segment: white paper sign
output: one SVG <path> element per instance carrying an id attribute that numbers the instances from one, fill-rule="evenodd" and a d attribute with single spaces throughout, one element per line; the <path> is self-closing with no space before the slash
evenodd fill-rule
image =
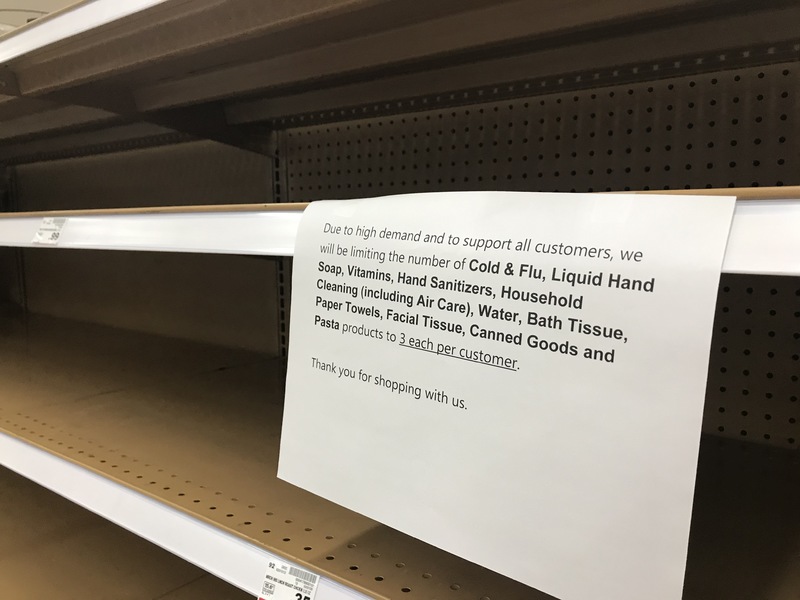
<path id="1" fill-rule="evenodd" d="M 400 530 L 565 600 L 676 600 L 681 599 L 717 285 L 734 206 L 733 198 L 475 192 L 410 195 L 373 200 L 313 203 L 303 217 L 295 253 L 290 348 L 279 477 Z"/>
<path id="2" fill-rule="evenodd" d="M 314 600 L 319 580 L 317 575 L 276 559 L 269 563 L 265 576 L 259 600 Z"/>
<path id="3" fill-rule="evenodd" d="M 67 218 L 61 217 L 44 217 L 31 243 L 42 245 L 57 245 L 60 239 L 63 228 L 67 221 Z"/>

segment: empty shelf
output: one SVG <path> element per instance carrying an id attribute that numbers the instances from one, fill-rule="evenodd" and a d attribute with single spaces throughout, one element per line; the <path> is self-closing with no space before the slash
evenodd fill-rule
<path id="1" fill-rule="evenodd" d="M 0 515 L 0 597 L 18 600 L 31 600 L 49 597 L 56 588 L 58 597 L 67 600 L 86 598 L 129 600 L 248 600 L 252 597 L 194 566 L 6 469 L 0 468 L 0 498 L 3 508 Z"/>
<path id="2" fill-rule="evenodd" d="M 0 357 L 3 402 L 0 413 L 0 460 L 11 468 L 181 556 L 249 592 L 257 593 L 268 557 L 282 556 L 323 576 L 318 599 L 327 600 L 372 596 L 380 598 L 547 598 L 543 594 L 425 544 L 275 478 L 284 386 L 284 361 L 250 353 L 46 318 L 33 318 L 26 332 L 17 326 L 6 327 Z M 797 453 L 706 438 L 702 446 L 685 593 L 685 599 L 735 596 L 793 600 L 800 586 L 800 528 L 794 513 L 800 499 L 800 462 Z"/>
<path id="3" fill-rule="evenodd" d="M 175 553 L 252 594 L 258 594 L 268 561 L 278 555 L 323 576 L 317 600 L 374 597 L 432 598 L 454 593 L 450 586 L 460 587 L 468 597 L 536 598 L 536 593 L 524 586 L 427 545 L 276 479 L 285 362 L 242 351 L 225 349 L 49 319 L 33 319 L 27 336 L 20 331 L 5 338 L 0 359 L 3 400 L 0 418 L 0 460 L 9 467 Z"/>

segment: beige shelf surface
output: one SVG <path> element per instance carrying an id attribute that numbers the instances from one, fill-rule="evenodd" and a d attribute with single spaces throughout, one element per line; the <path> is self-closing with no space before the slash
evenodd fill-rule
<path id="1" fill-rule="evenodd" d="M 0 379 L 3 383 L 0 429 L 114 480 L 122 487 L 137 489 L 175 508 L 177 514 L 191 514 L 250 544 L 258 545 L 355 589 L 380 598 L 533 599 L 547 596 L 434 548 L 281 481 L 275 478 L 284 382 L 284 361 L 246 352 L 34 316 L 26 326 L 8 322 L 0 332 Z M 686 600 L 737 597 L 795 600 L 800 589 L 800 525 L 795 508 L 800 504 L 800 460 L 796 453 L 709 440 L 702 447 L 685 594 Z"/>
<path id="2" fill-rule="evenodd" d="M 4 392 L 0 408 L 0 428 L 165 502 L 175 508 L 213 524 L 251 544 L 258 545 L 351 587 L 378 597 L 431 598 L 453 593 L 452 584 L 464 591 L 463 597 L 545 598 L 529 588 L 454 557 L 276 479 L 284 381 L 284 362 L 248 352 L 164 339 L 95 326 L 48 319 L 32 319 L 26 332 L 10 333 L 3 338 L 0 374 Z"/>
<path id="3" fill-rule="evenodd" d="M 126 600 L 245 600 L 252 597 L 175 556 L 8 470 L 0 467 L 0 597 L 15 600 L 31 600 L 49 597 L 56 588 L 59 598 L 74 600 L 86 598 Z"/>

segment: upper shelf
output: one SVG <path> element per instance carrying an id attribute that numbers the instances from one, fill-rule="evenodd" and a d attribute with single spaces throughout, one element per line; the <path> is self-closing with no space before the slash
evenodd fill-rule
<path id="1" fill-rule="evenodd" d="M 261 0 L 129 0 L 87 0 L 22 27 L 0 38 L 0 162 L 32 160 L 45 150 L 34 142 L 72 135 L 62 143 L 76 145 L 75 132 L 84 132 L 94 144 L 99 126 L 113 128 L 134 120 L 188 134 L 258 150 L 258 142 L 236 127 L 247 122 L 277 119 L 310 111 L 329 110 L 366 102 L 384 102 L 421 93 L 442 93 L 477 85 L 495 85 L 514 78 L 559 76 L 575 70 L 605 69 L 613 81 L 629 61 L 661 62 L 659 76 L 667 75 L 677 56 L 692 56 L 680 64 L 712 65 L 723 49 L 746 47 L 748 60 L 774 62 L 782 52 L 767 45 L 795 39 L 800 6 L 783 0 L 769 0 L 756 7 L 740 0 L 611 0 L 601 3 L 585 0 L 570 2 L 567 9 L 560 0 L 429 0 L 410 9 L 403 0 L 298 0 L 291 2 L 265 2 Z M 731 68 L 733 54 L 718 68 Z"/>
<path id="2" fill-rule="evenodd" d="M 261 205 L 231 205 L 21 213 L 0 213 L 0 246 L 153 251 L 292 256 L 302 211 L 308 204 L 265 204 Z M 794 187 L 682 191 L 677 193 L 730 194 L 738 197 L 722 272 L 800 276 L 800 186 Z M 46 216 L 66 219 L 56 244 L 35 243 L 34 239 Z"/>
<path id="3" fill-rule="evenodd" d="M 106 0 L 92 2 L 86 1 L 73 4 L 61 10 L 33 21 L 27 26 L 15 29 L 0 38 L 0 63 L 6 63 L 56 44 L 61 43 L 114 22 L 125 18 L 164 2 L 164 0 L 128 0 L 124 2 L 115 2 Z"/>
<path id="4" fill-rule="evenodd" d="M 706 3 L 695 0 L 614 0 L 600 4 L 587 0 L 572 2 L 568 11 L 559 0 L 544 0 L 533 4 L 524 0 L 432 0 L 415 6 L 412 12 L 402 0 L 302 0 L 287 3 L 256 0 L 197 0 L 190 3 L 180 0 L 97 0 L 81 2 L 16 30 L 0 39 L 0 59 L 16 76 L 20 94 L 36 95 L 121 76 L 138 86 L 137 94 L 150 106 L 180 79 L 195 86 L 201 80 L 225 75 L 230 82 L 234 70 L 248 64 L 274 65 L 277 58 L 322 48 L 322 64 L 310 63 L 300 71 L 282 73 L 279 84 L 469 50 L 509 44 L 515 41 L 645 19 L 674 19 L 693 11 L 707 10 Z M 261 85 L 275 86 L 276 71 L 258 78 Z M 360 40 L 371 46 L 372 53 L 352 52 Z M 729 12 L 741 12 L 734 2 L 716 2 L 729 5 Z M 399 37 L 415 42 L 387 44 Z"/>

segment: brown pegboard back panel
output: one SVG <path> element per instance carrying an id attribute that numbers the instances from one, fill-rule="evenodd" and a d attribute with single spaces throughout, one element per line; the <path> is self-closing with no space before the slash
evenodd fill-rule
<path id="1" fill-rule="evenodd" d="M 603 47 L 584 46 L 578 54 L 582 65 L 594 65 L 567 72 L 549 71 L 541 73 L 542 64 L 530 57 L 523 72 L 531 74 L 524 79 L 515 79 L 524 68 L 518 66 L 506 75 L 509 66 L 502 63 L 472 64 L 471 78 L 463 75 L 444 92 L 427 90 L 420 82 L 416 88 L 406 79 L 381 81 L 381 86 L 394 92 L 382 94 L 383 100 L 350 99 L 352 92 L 342 90 L 329 100 L 333 107 L 301 112 L 305 104 L 301 96 L 283 101 L 279 99 L 247 101 L 231 110 L 235 122 L 267 118 L 275 129 L 302 127 L 358 119 L 464 106 L 484 102 L 500 102 L 508 100 L 649 81 L 764 66 L 777 63 L 790 63 L 800 59 L 800 40 L 788 40 L 776 43 L 745 46 L 722 51 L 705 50 L 696 53 L 655 59 L 642 58 L 625 64 L 603 62 Z M 478 84 L 461 89 L 469 79 L 489 80 L 492 85 Z M 452 76 L 442 71 L 439 78 L 442 84 L 438 89 L 443 89 Z M 361 88 L 362 93 L 369 93 L 369 88 Z M 270 112 L 277 110 L 278 117 Z M 678 47 L 686 43 L 685 38 Z"/>
<path id="2" fill-rule="evenodd" d="M 290 308 L 292 260 L 289 256 L 276 260 L 276 277 L 278 312 L 277 320 L 278 326 L 278 343 L 280 355 L 284 357 L 288 355 L 288 344 L 290 321 Z M 286 153 L 286 137 L 275 132 L 274 137 L 274 154 L 272 158 L 273 170 L 273 201 L 277 203 L 287 202 L 285 191 L 287 176 L 287 162 L 284 157 Z"/>
<path id="3" fill-rule="evenodd" d="M 798 63 L 792 62 L 530 97 L 291 129 L 286 131 L 289 201 L 361 197 L 411 192 L 457 190 L 598 191 L 791 185 L 799 182 L 800 160 L 798 133 Z"/>
<path id="4" fill-rule="evenodd" d="M 283 159 L 287 167 L 284 201 L 364 197 L 413 192 L 467 190 L 578 191 L 646 190 L 797 185 L 800 181 L 800 100 L 800 63 L 795 61 L 626 83 L 592 89 L 580 89 L 429 110 L 409 106 L 408 112 L 287 129 L 283 134 Z M 800 286 L 796 278 L 723 275 L 713 338 L 704 427 L 706 433 L 796 449 L 800 444 L 800 383 Z M 398 107 L 386 105 L 390 113 Z"/>
<path id="5" fill-rule="evenodd" d="M 715 435 L 797 449 L 800 445 L 800 310 L 800 282 L 798 278 L 744 275 L 722 275 L 714 327 L 704 420 L 704 430 Z"/>

